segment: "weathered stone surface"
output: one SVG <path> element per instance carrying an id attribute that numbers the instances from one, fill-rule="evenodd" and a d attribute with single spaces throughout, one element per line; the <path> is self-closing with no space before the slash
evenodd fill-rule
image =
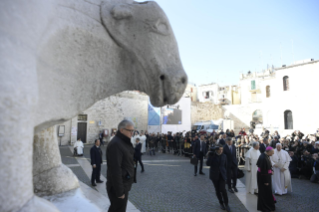
<path id="1" fill-rule="evenodd" d="M 194 124 L 195 122 L 207 120 L 217 120 L 224 117 L 223 116 L 222 109 L 220 105 L 216 105 L 210 102 L 192 102 L 191 107 L 191 123 Z"/>
<path id="2" fill-rule="evenodd" d="M 153 105 L 158 106 L 175 103 L 182 95 L 187 83 L 187 77 L 181 64 L 174 35 L 167 19 L 164 13 L 155 2 L 149 2 L 142 4 L 131 1 L 106 0 L 103 4 L 99 1 L 49 0 L 45 1 L 37 0 L 21 1 L 0 1 L 0 8 L 0 63 L 1 69 L 0 92 L 0 168 L 0 211 L 19 211 L 34 196 L 33 191 L 32 144 L 34 136 L 34 132 L 39 133 L 43 130 L 70 119 L 91 106 L 96 102 L 109 96 L 125 90 L 140 90 L 150 95 Z M 40 177 L 40 171 L 49 172 L 53 169 L 58 169 L 59 177 L 65 175 L 64 169 L 59 170 L 55 165 L 59 164 L 59 155 L 56 150 L 52 151 L 57 143 L 46 145 L 35 136 L 35 158 L 41 162 L 34 169 L 41 180 L 47 173 Z M 121 18 L 119 14 L 110 16 L 112 8 L 123 7 L 135 18 Z M 32 211 L 44 211 L 42 205 L 47 203 L 34 197 Z M 75 182 L 66 174 L 66 183 Z M 56 191 L 55 189 L 47 187 L 47 191 Z M 48 149 L 42 152 L 38 147 Z M 52 181 L 51 186 L 55 186 L 56 182 Z M 52 164 L 48 163 L 51 158 Z"/>

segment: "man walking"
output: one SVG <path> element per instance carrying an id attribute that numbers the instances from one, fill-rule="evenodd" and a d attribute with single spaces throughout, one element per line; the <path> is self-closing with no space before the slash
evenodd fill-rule
<path id="1" fill-rule="evenodd" d="M 109 143 L 106 150 L 107 162 L 107 184 L 106 182 L 107 191 L 111 204 L 108 211 L 111 212 L 125 212 L 126 210 L 128 198 L 128 194 L 134 181 L 134 153 L 135 151 L 131 142 L 131 138 L 134 131 L 134 124 L 128 120 L 124 120 L 119 123 L 117 133 L 113 139 Z"/>
<path id="2" fill-rule="evenodd" d="M 102 152 L 100 148 L 100 140 L 98 139 L 95 140 L 95 145 L 91 148 L 90 153 L 91 160 L 91 164 L 93 168 L 91 179 L 91 182 L 92 186 L 96 186 L 95 181 L 98 183 L 102 183 L 104 182 L 100 180 L 100 178 L 101 164 L 103 163 L 102 160 Z"/>
<path id="3" fill-rule="evenodd" d="M 135 152 L 134 157 L 136 161 L 136 169 L 139 162 L 140 164 L 142 169 L 141 171 L 143 174 L 144 170 L 144 166 L 142 162 L 142 156 L 141 152 L 142 144 L 140 143 L 140 139 L 138 138 L 136 138 Z"/>
<path id="4" fill-rule="evenodd" d="M 238 192 L 237 187 L 236 189 L 237 179 L 237 169 L 238 165 L 236 153 L 236 147 L 231 142 L 231 138 L 227 138 L 226 140 L 226 144 L 224 147 L 224 154 L 226 155 L 227 159 L 227 177 L 228 191 L 232 193 L 237 192 Z M 231 188 L 231 180 L 233 180 L 233 185 Z"/>
<path id="5" fill-rule="evenodd" d="M 226 169 L 227 159 L 225 154 L 221 154 L 223 153 L 223 146 L 219 144 L 210 152 L 208 154 L 208 158 L 205 165 L 210 166 L 210 178 L 212 181 L 215 188 L 215 192 L 219 201 L 221 210 L 225 210 L 230 211 L 230 209 L 228 205 L 228 198 L 227 193 L 225 187 L 225 183 L 227 180 L 227 173 Z"/>
<path id="6" fill-rule="evenodd" d="M 203 158 L 206 152 L 206 145 L 204 137 L 204 135 L 201 135 L 199 141 L 198 139 L 194 141 L 193 152 L 194 156 L 198 159 L 200 163 L 199 174 L 204 175 L 206 174 L 202 172 L 203 162 Z M 197 170 L 198 168 L 196 164 L 194 167 L 194 176 L 197 176 Z"/>

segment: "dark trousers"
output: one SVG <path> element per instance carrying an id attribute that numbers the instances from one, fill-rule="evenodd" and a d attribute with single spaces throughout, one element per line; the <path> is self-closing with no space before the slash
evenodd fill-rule
<path id="1" fill-rule="evenodd" d="M 107 186 L 107 191 L 109 199 L 111 204 L 108 210 L 108 212 L 126 212 L 126 210 L 128 199 L 128 192 L 125 192 L 125 198 L 123 199 L 118 198 L 115 193 L 115 192 L 111 186 Z"/>
<path id="2" fill-rule="evenodd" d="M 228 188 L 235 187 L 236 187 L 237 181 L 237 167 L 233 166 L 231 167 L 227 167 L 227 180 Z M 231 179 L 233 182 L 232 187 L 231 184 Z"/>
<path id="3" fill-rule="evenodd" d="M 199 169 L 199 173 L 203 172 L 202 171 L 203 163 L 203 152 L 200 152 L 199 158 L 198 158 L 200 165 Z M 197 174 L 197 169 L 198 171 L 197 165 L 195 166 L 194 167 L 195 174 Z"/>
<path id="4" fill-rule="evenodd" d="M 228 205 L 228 198 L 227 193 L 225 187 L 225 183 L 226 185 L 224 178 L 223 180 L 222 176 L 219 176 L 219 180 L 212 180 L 213 183 L 215 188 L 215 192 L 219 201 L 220 204 L 223 204 Z"/>
<path id="5" fill-rule="evenodd" d="M 135 160 L 137 160 L 136 165 L 136 170 L 139 162 L 140 166 L 141 164 L 142 172 L 144 170 L 144 166 L 142 162 L 141 157 L 140 157 Z"/>
<path id="6" fill-rule="evenodd" d="M 152 153 L 155 157 L 155 147 L 151 147 L 150 150 L 150 154 L 152 157 Z"/>
<path id="7" fill-rule="evenodd" d="M 93 168 L 91 179 L 91 183 L 94 184 L 96 180 L 97 181 L 100 181 L 100 177 L 101 165 L 96 165 L 96 168 Z"/>

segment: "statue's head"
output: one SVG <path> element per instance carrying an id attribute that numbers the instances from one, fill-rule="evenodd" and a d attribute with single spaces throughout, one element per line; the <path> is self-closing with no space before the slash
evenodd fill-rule
<path id="1" fill-rule="evenodd" d="M 130 89 L 143 91 L 150 96 L 151 103 L 155 106 L 162 106 L 166 104 L 173 104 L 177 102 L 183 94 L 187 84 L 187 76 L 182 66 L 178 50 L 178 46 L 168 19 L 163 11 L 156 2 L 145 2 L 141 3 L 135 2 L 127 3 L 119 1 L 107 1 L 102 3 L 101 10 L 102 21 L 111 36 L 119 46 L 123 48 L 130 55 L 132 68 L 127 70 L 132 78 L 126 83 L 130 84 Z M 133 67 L 139 67 L 134 69 Z"/>

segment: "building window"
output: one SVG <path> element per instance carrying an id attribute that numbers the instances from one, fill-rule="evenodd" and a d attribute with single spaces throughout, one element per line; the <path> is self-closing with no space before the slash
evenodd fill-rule
<path id="1" fill-rule="evenodd" d="M 208 90 L 206 93 L 206 98 L 209 99 L 210 97 L 210 92 Z"/>
<path id="2" fill-rule="evenodd" d="M 255 80 L 252 80 L 251 83 L 251 90 L 255 90 L 256 89 L 256 85 Z"/>
<path id="3" fill-rule="evenodd" d="M 289 89 L 289 78 L 290 77 L 287 76 L 283 77 L 283 87 L 284 91 L 288 91 Z"/>
<path id="4" fill-rule="evenodd" d="M 293 129 L 293 121 L 292 112 L 290 110 L 286 110 L 284 113 L 284 119 L 285 125 L 285 129 Z"/>
<path id="5" fill-rule="evenodd" d="M 270 96 L 270 86 L 266 86 L 266 98 L 269 98 Z"/>
<path id="6" fill-rule="evenodd" d="M 87 121 L 87 115 L 85 114 L 79 114 L 78 117 L 78 121 Z"/>

